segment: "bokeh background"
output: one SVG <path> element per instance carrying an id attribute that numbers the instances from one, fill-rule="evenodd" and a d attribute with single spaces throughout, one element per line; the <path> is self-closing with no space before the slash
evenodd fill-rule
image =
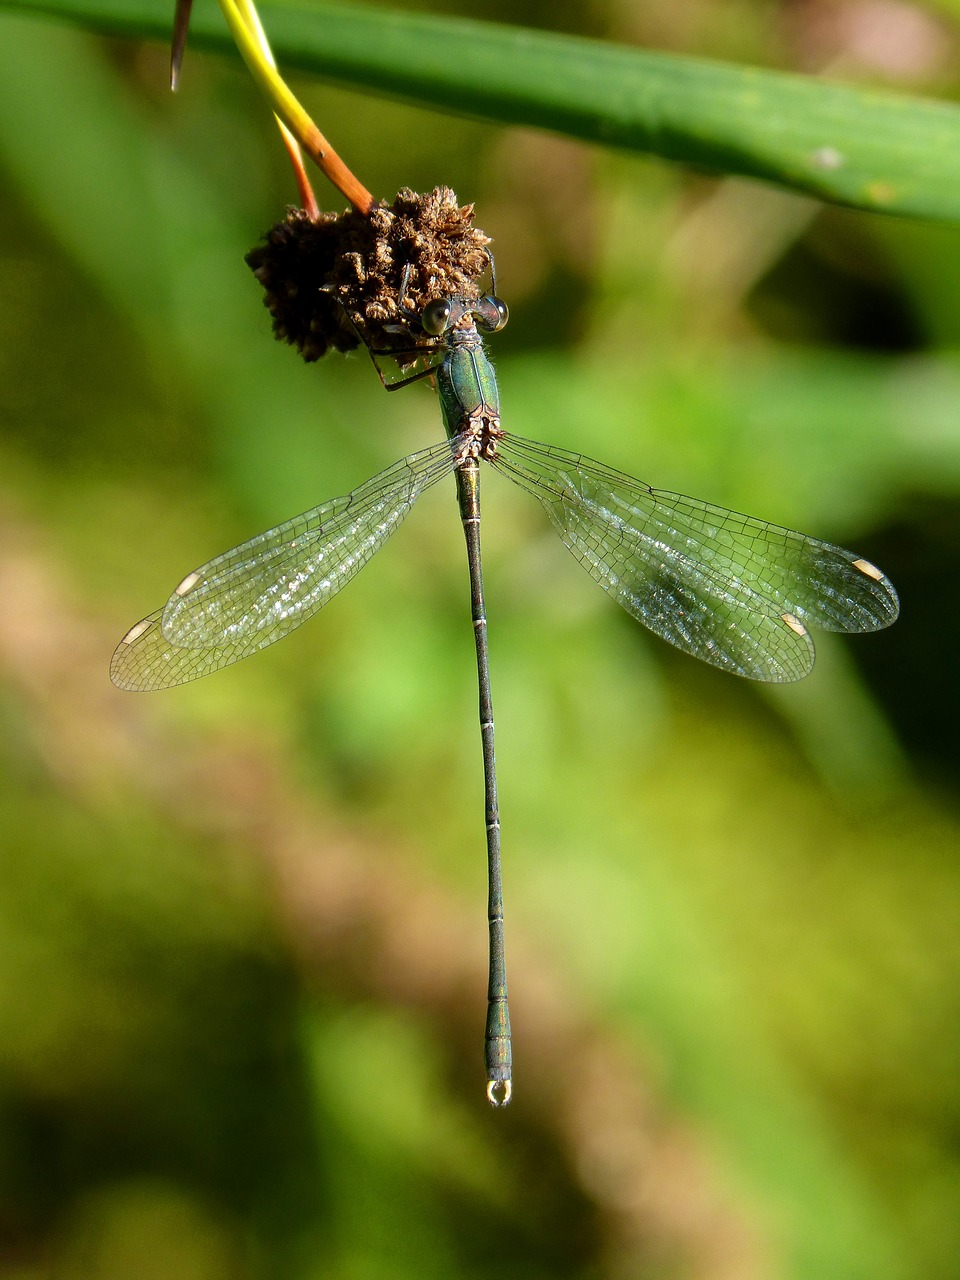
<path id="1" fill-rule="evenodd" d="M 502 803 L 515 1053 L 515 1102 L 498 1114 L 484 1103 L 481 1053 L 486 943 L 481 771 L 466 570 L 452 484 L 429 493 L 401 531 L 323 615 L 282 645 L 205 681 L 163 695 L 122 695 L 106 679 L 113 644 L 195 564 L 291 514 L 346 491 L 441 430 L 429 387 L 385 397 L 365 358 L 306 367 L 276 343 L 243 255 L 296 194 L 268 115 L 238 62 L 189 52 L 179 95 L 166 93 L 166 51 L 3 14 L 0 21 L 0 707 L 0 1276 L 5 1280 L 362 1280 L 489 1276 L 752 1280 L 960 1276 L 960 867 L 956 586 L 960 543 L 960 232 L 826 207 L 805 198 L 519 130 L 500 130 L 295 79 L 314 116 L 374 193 L 451 184 L 492 237 L 512 323 L 494 340 L 506 425 L 642 477 L 848 545 L 882 565 L 901 590 L 902 618 L 889 634 L 819 641 L 817 670 L 804 684 L 771 690 L 727 677 L 667 649 L 620 612 L 574 563 L 528 497 L 492 474 L 484 487 L 485 555 Z M 481 2 L 472 14 L 952 98 L 960 91 L 952 11 L 888 0 L 657 0 L 652 4 Z"/>

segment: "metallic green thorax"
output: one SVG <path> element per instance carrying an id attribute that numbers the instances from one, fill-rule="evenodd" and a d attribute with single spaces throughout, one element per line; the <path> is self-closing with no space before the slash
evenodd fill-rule
<path id="1" fill-rule="evenodd" d="M 477 435 L 482 442 L 480 452 L 487 443 L 485 428 L 492 428 L 495 436 L 499 427 L 499 395 L 494 370 L 483 347 L 483 341 L 472 323 L 453 330 L 446 337 L 449 344 L 447 356 L 435 371 L 443 421 L 448 436 L 452 438 L 465 432 Z"/>

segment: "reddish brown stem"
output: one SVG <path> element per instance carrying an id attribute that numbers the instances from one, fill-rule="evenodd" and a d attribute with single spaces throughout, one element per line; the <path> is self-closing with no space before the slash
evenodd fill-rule
<path id="1" fill-rule="evenodd" d="M 285 127 L 281 125 L 281 132 L 284 144 L 293 168 L 299 191 L 301 206 L 311 220 L 315 221 L 319 218 L 320 210 L 303 162 L 302 152 L 296 141 Z"/>
<path id="2" fill-rule="evenodd" d="M 360 182 L 330 145 L 317 127 L 311 123 L 310 128 L 298 134 L 300 144 L 329 180 L 345 197 L 356 211 L 364 216 L 369 216 L 376 204 L 375 198 Z"/>

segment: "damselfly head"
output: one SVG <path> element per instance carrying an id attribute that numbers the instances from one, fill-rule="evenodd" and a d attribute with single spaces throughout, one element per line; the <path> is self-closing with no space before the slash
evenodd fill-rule
<path id="1" fill-rule="evenodd" d="M 449 330 L 455 328 L 465 328 L 474 325 L 486 333 L 494 333 L 503 328 L 509 317 L 507 305 L 502 299 L 492 295 L 485 295 L 476 299 L 460 297 L 434 299 L 425 306 L 419 316 L 420 326 L 425 334 L 432 337 L 439 337 Z"/>

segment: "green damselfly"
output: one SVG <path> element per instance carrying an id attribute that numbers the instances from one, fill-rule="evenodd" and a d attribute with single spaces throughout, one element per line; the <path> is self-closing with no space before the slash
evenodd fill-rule
<path id="1" fill-rule="evenodd" d="M 482 337 L 504 327 L 508 311 L 494 292 L 473 300 L 458 296 L 431 300 L 417 315 L 399 310 L 415 345 L 410 350 L 373 353 L 388 390 L 433 374 L 447 439 L 407 456 L 343 497 L 328 501 L 214 558 L 182 579 L 163 607 L 131 627 L 114 652 L 110 676 L 121 689 L 152 690 L 176 686 L 223 668 L 286 636 L 330 600 L 378 550 L 426 489 L 453 472 L 467 547 L 478 672 L 488 860 L 489 980 L 485 1048 L 487 1096 L 495 1106 L 510 1101 L 511 1051 L 504 948 L 499 814 L 480 543 L 480 461 L 485 461 L 538 499 L 564 542 L 599 585 L 645 626 L 683 651 L 731 673 L 762 681 L 790 682 L 809 674 L 816 656 L 807 626 L 842 632 L 865 632 L 889 626 L 899 614 L 897 594 L 887 577 L 868 561 L 841 548 L 683 495 L 658 490 L 580 455 L 511 435 L 501 427 L 496 379 Z M 393 384 L 383 375 L 382 356 L 398 360 L 402 372 Z"/>

